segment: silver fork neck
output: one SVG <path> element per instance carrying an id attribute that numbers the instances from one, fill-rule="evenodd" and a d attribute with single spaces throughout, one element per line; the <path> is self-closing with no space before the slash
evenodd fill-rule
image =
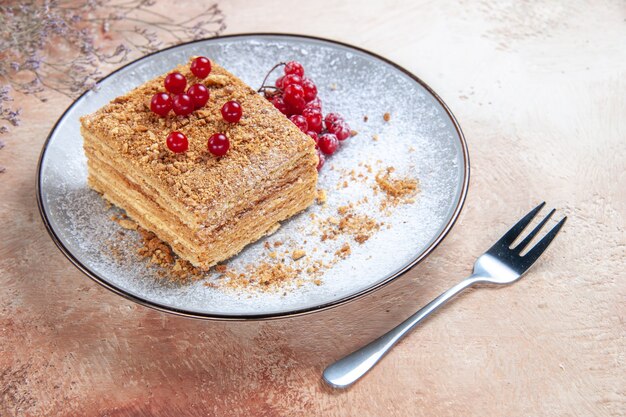
<path id="1" fill-rule="evenodd" d="M 490 283 L 494 282 L 494 277 L 499 277 L 498 281 L 507 282 L 511 282 L 520 277 L 520 274 L 516 272 L 508 265 L 503 262 L 498 257 L 494 256 L 489 253 L 485 253 L 479 257 L 474 265 L 473 274 L 468 279 L 473 278 L 471 279 L 477 278 L 479 282 L 488 282 Z"/>

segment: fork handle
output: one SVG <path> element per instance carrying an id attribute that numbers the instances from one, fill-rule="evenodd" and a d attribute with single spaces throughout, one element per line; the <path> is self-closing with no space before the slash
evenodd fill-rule
<path id="1" fill-rule="evenodd" d="M 400 324 L 377 339 L 330 365 L 323 371 L 323 378 L 328 384 L 336 388 L 347 388 L 363 376 L 388 353 L 390 349 L 419 323 L 460 292 L 481 280 L 479 276 L 472 275 L 457 284 L 440 295 Z"/>

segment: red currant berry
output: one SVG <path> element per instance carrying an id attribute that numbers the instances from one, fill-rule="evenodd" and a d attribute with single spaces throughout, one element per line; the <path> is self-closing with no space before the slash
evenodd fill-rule
<path id="1" fill-rule="evenodd" d="M 167 75 L 164 81 L 164 85 L 166 90 L 172 94 L 176 94 L 183 93 L 185 90 L 187 82 L 186 78 L 181 74 L 177 72 L 174 72 Z"/>
<path id="2" fill-rule="evenodd" d="M 232 123 L 237 123 L 240 119 L 242 115 L 242 108 L 239 102 L 233 100 L 227 102 L 223 105 L 221 109 L 221 113 L 225 121 Z"/>
<path id="3" fill-rule="evenodd" d="M 339 127 L 335 129 L 332 133 L 334 133 L 339 141 L 341 141 L 345 140 L 350 137 L 351 133 L 350 126 L 345 122 L 338 125 Z"/>
<path id="4" fill-rule="evenodd" d="M 307 104 L 303 110 L 303 115 L 305 116 L 309 114 L 317 114 L 321 115 L 321 111 L 319 108 L 310 106 L 308 104 L 310 103 L 307 103 Z"/>
<path id="5" fill-rule="evenodd" d="M 158 93 L 153 96 L 151 100 L 150 107 L 151 111 L 162 117 L 166 116 L 172 108 L 173 104 L 170 95 L 166 93 Z"/>
<path id="6" fill-rule="evenodd" d="M 286 85 L 283 96 L 284 100 L 287 104 L 295 107 L 301 103 L 304 99 L 304 91 L 301 85 L 294 84 Z"/>
<path id="7" fill-rule="evenodd" d="M 192 73 L 196 76 L 202 79 L 207 77 L 210 73 L 212 68 L 211 66 L 211 62 L 208 58 L 200 56 L 194 59 L 191 64 L 190 68 Z"/>
<path id="8" fill-rule="evenodd" d="M 336 113 L 328 113 L 325 118 L 324 120 L 325 124 L 327 130 L 332 131 L 337 124 L 343 123 L 344 119 L 340 114 Z"/>
<path id="9" fill-rule="evenodd" d="M 313 131 L 307 131 L 306 133 L 315 141 L 316 149 L 319 140 L 318 133 L 317 133 Z"/>
<path id="10" fill-rule="evenodd" d="M 310 101 L 316 98 L 317 94 L 317 89 L 315 84 L 309 79 L 304 79 L 301 85 L 303 85 L 302 86 L 304 90 L 304 95 L 305 101 L 309 102 Z"/>
<path id="11" fill-rule="evenodd" d="M 308 129 L 318 133 L 322 131 L 322 115 L 320 111 L 316 109 L 310 108 L 305 107 L 302 114 L 306 119 L 308 125 Z"/>
<path id="12" fill-rule="evenodd" d="M 322 104 L 320 99 L 318 98 L 320 97 L 315 97 L 315 98 L 307 103 L 306 106 L 308 108 L 318 109 L 321 113 L 322 109 Z"/>
<path id="13" fill-rule="evenodd" d="M 216 133 L 211 136 L 208 140 L 207 146 L 209 151 L 216 156 L 223 156 L 228 152 L 230 145 L 228 138 L 224 134 L 220 133 Z"/>
<path id="14" fill-rule="evenodd" d="M 280 89 L 282 89 L 284 88 L 283 84 L 284 78 L 284 76 L 280 76 L 275 82 L 275 86 Z"/>
<path id="15" fill-rule="evenodd" d="M 297 75 L 291 74 L 292 75 L 287 75 L 282 78 L 282 89 L 284 89 L 289 85 L 293 84 L 302 85 L 302 78 Z"/>
<path id="16" fill-rule="evenodd" d="M 305 102 L 303 98 L 300 99 L 290 104 L 287 104 L 287 114 L 290 115 L 301 115 L 306 103 Z"/>
<path id="17" fill-rule="evenodd" d="M 300 115 L 293 115 L 288 118 L 303 132 L 306 133 L 308 129 L 308 125 L 306 120 L 304 116 Z"/>
<path id="18" fill-rule="evenodd" d="M 302 65 L 299 62 L 295 61 L 289 61 L 291 62 L 287 62 L 284 68 L 284 71 L 286 75 L 294 74 L 300 76 L 301 78 L 304 74 L 304 69 Z"/>
<path id="19" fill-rule="evenodd" d="M 194 102 L 190 95 L 183 93 L 184 94 L 179 94 L 174 97 L 173 102 L 173 108 L 174 112 L 178 115 L 184 116 L 188 115 L 192 113 L 195 107 Z"/>
<path id="20" fill-rule="evenodd" d="M 286 115 L 288 113 L 288 109 L 286 104 L 281 96 L 276 96 L 271 100 L 273 105 L 282 113 Z"/>
<path id="21" fill-rule="evenodd" d="M 324 154 L 331 155 L 337 150 L 339 143 L 337 138 L 333 133 L 327 133 L 320 136 L 319 137 L 318 145 L 320 149 Z"/>
<path id="22" fill-rule="evenodd" d="M 179 132 L 175 131 L 170 133 L 167 137 L 166 142 L 167 146 L 172 152 L 177 153 L 181 153 L 187 151 L 188 147 L 188 140 L 186 136 Z"/>
<path id="23" fill-rule="evenodd" d="M 194 105 L 196 109 L 203 107 L 207 103 L 209 99 L 209 91 L 204 84 L 194 84 L 188 89 L 187 94 L 193 99 Z"/>
<path id="24" fill-rule="evenodd" d="M 317 152 L 318 156 L 318 160 L 317 171 L 319 172 L 323 166 L 325 162 L 326 159 L 324 154 L 318 149 Z"/>

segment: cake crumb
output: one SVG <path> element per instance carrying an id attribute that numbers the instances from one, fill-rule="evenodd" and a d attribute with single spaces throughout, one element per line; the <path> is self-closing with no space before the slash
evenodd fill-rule
<path id="1" fill-rule="evenodd" d="M 384 113 L 383 118 L 385 122 L 389 122 L 391 118 L 391 114 L 389 112 L 385 112 L 387 113 Z"/>
<path id="2" fill-rule="evenodd" d="M 275 242 L 274 243 L 274 247 L 278 247 L 282 245 L 283 243 L 281 241 L 277 241 Z"/>
<path id="3" fill-rule="evenodd" d="M 205 277 L 203 271 L 193 266 L 190 262 L 177 257 L 168 244 L 159 239 L 155 234 L 142 228 L 135 224 L 135 228 L 139 233 L 141 240 L 140 246 L 136 253 L 163 269 L 158 271 L 158 275 L 173 282 L 180 283 L 185 283 L 199 280 Z M 115 221 L 128 220 L 124 214 L 121 219 Z"/>
<path id="4" fill-rule="evenodd" d="M 354 240 L 358 243 L 361 244 L 368 240 L 372 236 L 375 231 L 379 230 L 380 226 L 374 219 L 366 215 L 347 214 L 341 221 L 339 225 L 340 231 L 347 233 L 353 236 Z"/>
<path id="5" fill-rule="evenodd" d="M 354 237 L 354 238 L 357 243 L 362 244 L 369 239 L 370 236 L 366 235 L 368 234 L 359 234 Z"/>
<path id="6" fill-rule="evenodd" d="M 306 255 L 306 252 L 303 250 L 294 250 L 291 255 L 292 259 L 294 260 L 298 260 L 302 258 Z"/>
<path id="7" fill-rule="evenodd" d="M 350 210 L 350 206 L 346 205 L 347 206 L 342 206 L 338 207 L 337 211 L 339 215 L 344 215 Z"/>
<path id="8" fill-rule="evenodd" d="M 172 265 L 174 262 L 173 254 L 168 245 L 163 242 L 153 233 L 139 227 L 139 230 L 142 241 L 142 245 L 138 251 L 139 255 L 150 258 L 152 262 L 161 266 L 165 266 Z"/>
<path id="9" fill-rule="evenodd" d="M 335 252 L 335 255 L 343 259 L 344 259 L 351 254 L 351 249 L 349 244 L 347 243 L 345 243 L 340 249 Z"/>
<path id="10" fill-rule="evenodd" d="M 363 121 L 366 122 L 369 120 L 368 116 L 366 115 L 363 116 Z"/>
<path id="11" fill-rule="evenodd" d="M 372 138 L 374 141 L 378 141 L 379 140 L 379 136 L 378 134 L 374 134 L 372 137 Z"/>
<path id="12" fill-rule="evenodd" d="M 317 278 L 313 280 L 313 282 L 316 286 L 320 286 L 322 285 L 322 281 L 318 278 Z"/>
<path id="13" fill-rule="evenodd" d="M 220 273 L 223 273 L 227 271 L 227 266 L 222 264 L 221 265 L 217 265 L 215 266 L 215 270 Z"/>
<path id="14" fill-rule="evenodd" d="M 278 257 L 278 253 L 275 251 L 271 252 L 270 252 L 268 256 L 273 259 L 276 259 Z"/>
<path id="15" fill-rule="evenodd" d="M 381 209 L 386 209 L 388 205 L 396 206 L 401 203 L 405 204 L 414 202 L 414 196 L 419 190 L 418 186 L 419 184 L 417 179 L 411 178 L 400 178 L 392 179 L 391 174 L 396 170 L 392 167 L 389 167 L 384 170 L 379 171 L 375 176 L 376 183 L 374 187 L 384 192 L 386 197 L 381 204 Z"/>
<path id="16" fill-rule="evenodd" d="M 358 131 L 354 130 L 351 130 L 350 133 L 351 137 L 353 137 L 357 135 L 358 135 Z"/>
<path id="17" fill-rule="evenodd" d="M 319 189 L 317 193 L 317 197 L 316 197 L 318 204 L 325 204 L 327 201 L 327 194 L 325 190 L 321 189 Z"/>
<path id="18" fill-rule="evenodd" d="M 297 271 L 291 267 L 282 263 L 271 264 L 266 262 L 263 262 L 255 266 L 250 265 L 248 269 L 249 274 L 253 279 L 249 278 L 246 274 L 241 274 L 228 273 L 228 285 L 235 288 L 247 287 L 255 284 L 265 288 L 270 288 L 278 286 L 283 283 L 294 280 L 297 276 Z"/>
<path id="19" fill-rule="evenodd" d="M 123 228 L 129 230 L 136 230 L 138 226 L 136 223 L 130 220 L 124 219 L 120 220 L 119 219 L 118 224 Z"/>
<path id="20" fill-rule="evenodd" d="M 320 226 L 322 232 L 321 241 L 332 240 L 336 239 L 341 234 L 352 236 L 357 243 L 363 243 L 369 239 L 376 231 L 380 229 L 380 225 L 372 218 L 364 214 L 357 214 L 352 211 L 351 205 L 338 208 L 338 213 L 343 216 L 339 219 L 332 217 L 327 218 Z"/>
<path id="21" fill-rule="evenodd" d="M 414 194 L 417 190 L 418 183 L 416 179 L 409 178 L 391 179 L 391 174 L 396 170 L 392 167 L 389 167 L 385 170 L 379 171 L 376 176 L 376 182 L 379 188 L 388 195 L 396 198 Z"/>

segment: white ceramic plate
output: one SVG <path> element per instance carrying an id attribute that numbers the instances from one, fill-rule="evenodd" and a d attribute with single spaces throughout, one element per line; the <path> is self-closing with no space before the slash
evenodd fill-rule
<path id="1" fill-rule="evenodd" d="M 396 278 L 427 256 L 445 236 L 460 213 L 469 184 L 469 162 L 466 144 L 456 120 L 440 98 L 420 79 L 390 61 L 358 48 L 332 41 L 302 36 L 263 34 L 245 34 L 197 41 L 163 50 L 130 63 L 101 80 L 96 91 L 89 91 L 76 100 L 60 118 L 44 145 L 38 169 L 38 200 L 42 217 L 55 243 L 76 266 L 94 280 L 117 293 L 142 304 L 167 312 L 196 317 L 226 319 L 274 318 L 317 311 L 363 296 Z M 327 206 L 316 205 L 284 224 L 277 233 L 248 247 L 228 263 L 229 268 L 237 269 L 266 260 L 265 241 L 289 241 L 312 253 L 316 248 L 332 252 L 350 237 L 323 242 L 311 235 L 310 213 L 323 217 L 336 212 L 337 207 L 369 196 L 369 202 L 356 208 L 386 225 L 362 245 L 351 242 L 352 254 L 325 271 L 316 285 L 305 279 L 304 285 L 279 291 L 235 290 L 221 286 L 209 287 L 201 281 L 176 286 L 161 276 L 164 272 L 136 254 L 140 239 L 135 232 L 127 232 L 121 240 L 116 236 L 121 227 L 109 218 L 117 209 L 107 209 L 99 195 L 88 188 L 86 163 L 79 131 L 79 117 L 95 111 L 112 99 L 188 60 L 191 55 L 204 55 L 216 61 L 254 87 L 259 86 L 267 70 L 280 61 L 297 60 L 303 63 L 308 75 L 316 82 L 325 111 L 341 112 L 359 134 L 345 142 L 340 151 L 329 160 L 320 175 L 319 187 L 328 190 Z M 364 183 L 352 182 L 348 188 L 338 187 L 349 170 L 365 171 L 363 164 L 370 164 L 376 171 L 393 165 L 396 175 L 419 178 L 421 191 L 413 203 L 399 205 L 386 214 L 378 209 L 381 196 L 373 193 L 373 175 Z M 206 280 L 220 283 L 213 271 Z M 386 111 L 393 116 L 388 123 L 382 119 Z"/>

